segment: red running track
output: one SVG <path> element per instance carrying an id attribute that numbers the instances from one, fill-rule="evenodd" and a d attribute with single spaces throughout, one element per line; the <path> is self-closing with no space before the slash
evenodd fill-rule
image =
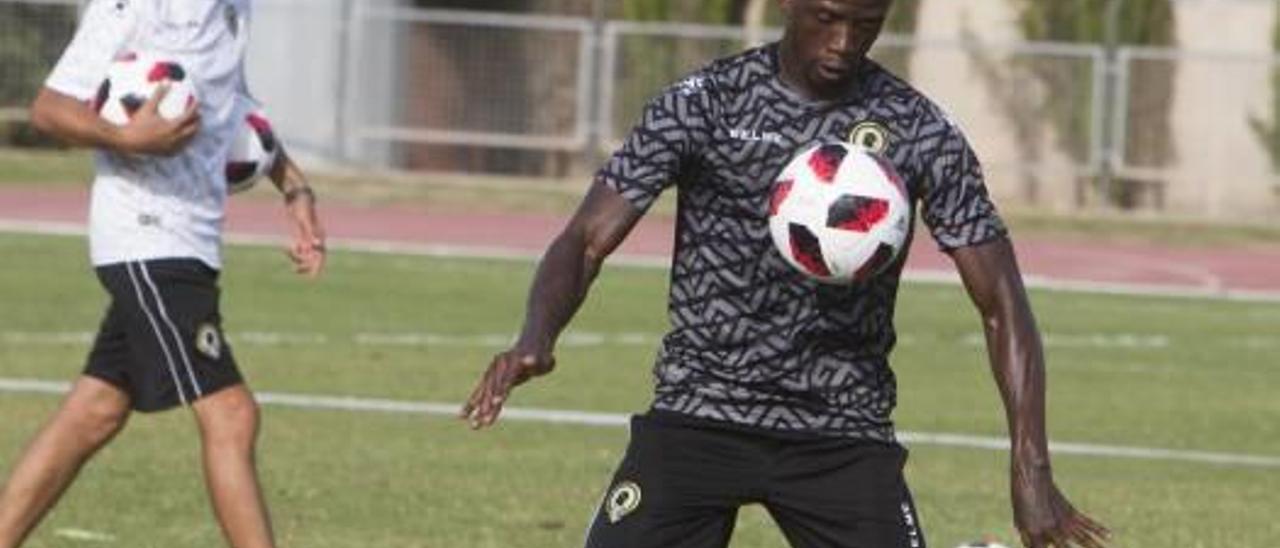
<path id="1" fill-rule="evenodd" d="M 1221 294 L 1274 293 L 1280 299 L 1280 244 L 1227 247 L 1162 245 L 1126 242 L 1078 242 L 1033 235 L 1023 238 L 1013 235 L 1024 274 L 1034 282 L 1085 285 L 1121 286 L 1128 289 Z M 331 239 L 337 242 L 372 242 L 408 246 L 444 246 L 523 254 L 540 253 L 565 221 L 554 215 L 461 211 L 425 206 L 369 206 L 322 202 L 320 212 Z M 86 189 L 16 188 L 0 188 L 0 224 L 19 229 L 38 223 L 65 223 L 82 226 L 86 218 L 88 198 Z M 279 203 L 264 196 L 249 196 L 232 199 L 228 214 L 228 233 L 239 236 L 280 237 L 287 229 Z M 627 256 L 661 261 L 669 256 L 672 239 L 671 219 L 653 216 L 642 221 L 618 252 Z M 918 237 L 909 257 L 908 272 L 933 276 L 955 275 L 947 257 L 935 250 L 929 237 Z"/>

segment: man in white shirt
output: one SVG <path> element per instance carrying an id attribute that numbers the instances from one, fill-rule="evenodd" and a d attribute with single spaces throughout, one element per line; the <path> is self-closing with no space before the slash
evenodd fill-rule
<path id="1" fill-rule="evenodd" d="M 222 333 L 217 282 L 226 192 L 225 165 L 228 149 L 249 102 L 235 99 L 246 92 L 242 67 L 249 20 L 249 0 L 91 0 L 75 36 L 31 107 L 34 127 L 74 145 L 98 149 L 90 215 L 90 248 L 95 271 L 112 298 L 84 371 L 51 421 L 40 431 L 14 467 L 0 495 L 0 548 L 18 547 L 73 480 L 81 466 L 120 431 L 132 411 L 159 411 L 185 405 L 191 406 L 202 436 L 204 471 L 216 515 L 231 547 L 274 547 L 273 534 L 256 473 L 253 451 L 258 429 L 258 407 L 240 375 Z M 120 127 L 105 122 L 92 105 L 111 63 L 120 55 L 144 50 L 181 64 L 199 99 L 175 120 L 160 116 L 157 106 L 169 88 L 163 86 Z M 325 260 L 324 235 L 315 211 L 314 194 L 296 165 L 283 155 L 270 176 L 282 193 L 293 231 L 290 255 L 299 274 L 318 276 Z"/>

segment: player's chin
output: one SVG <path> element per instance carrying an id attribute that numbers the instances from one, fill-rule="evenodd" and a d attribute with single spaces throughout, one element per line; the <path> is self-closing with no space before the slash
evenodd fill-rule
<path id="1" fill-rule="evenodd" d="M 816 65 L 811 72 L 811 81 L 819 91 L 832 93 L 846 89 L 852 83 L 854 76 L 854 72 L 850 69 L 837 69 L 820 65 Z"/>

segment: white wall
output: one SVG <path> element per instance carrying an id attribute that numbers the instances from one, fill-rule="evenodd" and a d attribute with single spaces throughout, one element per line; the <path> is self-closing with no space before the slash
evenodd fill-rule
<path id="1" fill-rule="evenodd" d="M 1280 211 L 1280 203 L 1272 190 L 1276 181 L 1271 169 L 1269 156 L 1249 128 L 1247 121 L 1252 115 L 1270 121 L 1272 100 L 1271 67 L 1253 57 L 1270 55 L 1276 11 L 1275 2 L 1233 2 L 1228 4 L 1200 1 L 1177 3 L 1177 34 L 1180 46 L 1185 49 L 1249 54 L 1250 58 L 1201 56 L 1186 57 L 1179 65 L 1174 83 L 1175 89 L 1172 118 L 1177 169 L 1187 175 L 1171 181 L 1169 200 L 1173 208 L 1190 211 L 1207 209 L 1204 213 L 1213 216 L 1237 212 L 1256 215 Z"/>
<path id="2" fill-rule="evenodd" d="M 1073 161 L 1060 152 L 1050 124 L 1044 124 L 1037 137 L 1042 143 L 1039 164 L 1032 174 L 1013 168 L 1026 162 L 1019 146 L 1020 138 L 1001 104 L 1004 99 L 998 93 L 1035 96 L 1043 94 L 1042 84 L 1034 80 L 1019 82 L 1020 86 L 1007 86 L 996 89 L 981 74 L 973 55 L 965 51 L 948 47 L 929 47 L 919 47 L 911 61 L 912 80 L 922 90 L 952 114 L 965 130 L 986 169 L 988 186 L 999 201 L 1011 203 L 1027 199 L 1030 175 L 1038 175 L 1041 183 L 1037 199 L 1060 209 L 1069 207 L 1074 190 Z M 989 45 L 1006 45 L 1024 41 L 1013 4 L 1005 0 L 959 1 L 953 0 L 925 0 L 921 6 L 917 37 L 926 41 L 957 42 L 968 36 Z M 986 50 L 1003 77 L 1009 77 L 1007 47 Z"/>
<path id="3" fill-rule="evenodd" d="M 254 26 L 247 60 L 248 80 L 254 94 L 266 105 L 267 111 L 293 153 L 313 163 L 366 162 L 387 154 L 386 147 L 367 146 L 353 138 L 350 126 L 358 119 L 380 123 L 390 119 L 398 53 L 395 47 L 398 35 L 384 25 L 369 24 L 352 27 L 353 35 L 348 37 L 343 22 L 345 13 L 371 7 L 396 5 L 400 0 L 257 0 L 254 4 Z M 343 64 L 343 49 L 353 43 L 358 45 Z M 340 103 L 345 96 L 345 117 Z"/>

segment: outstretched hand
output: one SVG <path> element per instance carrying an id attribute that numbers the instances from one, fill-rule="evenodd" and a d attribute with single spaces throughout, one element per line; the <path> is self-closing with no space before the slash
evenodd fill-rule
<path id="1" fill-rule="evenodd" d="M 542 356 L 531 353 L 509 350 L 494 356 L 487 370 L 461 410 L 460 418 L 469 422 L 472 428 L 481 429 L 492 425 L 497 419 L 512 389 L 535 377 L 544 375 L 552 371 L 555 365 L 555 357 L 548 355 Z"/>
<path id="2" fill-rule="evenodd" d="M 1075 509 L 1059 490 L 1047 472 L 1040 471 L 1028 473 L 1021 472 L 1015 465 L 1012 481 L 1014 519 L 1024 546 L 1028 548 L 1104 548 L 1111 533 L 1105 526 Z"/>

